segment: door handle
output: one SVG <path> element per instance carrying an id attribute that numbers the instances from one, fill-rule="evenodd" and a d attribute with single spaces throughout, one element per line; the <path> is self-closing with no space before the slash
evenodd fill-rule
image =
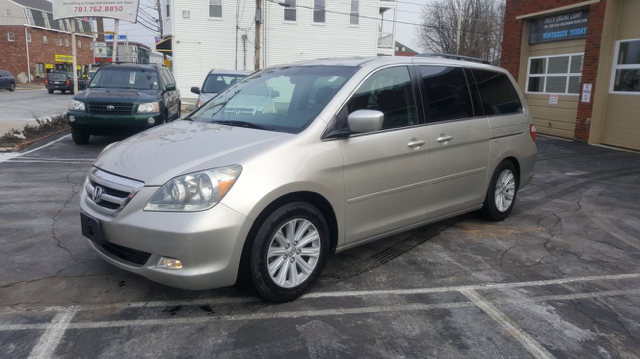
<path id="1" fill-rule="evenodd" d="M 406 145 L 409 147 L 414 148 L 419 147 L 425 144 L 425 141 L 419 140 L 412 140 Z"/>
<path id="2" fill-rule="evenodd" d="M 444 134 L 437 138 L 437 142 L 443 143 L 447 143 L 447 142 L 452 140 L 453 138 L 452 136 L 448 136 Z"/>

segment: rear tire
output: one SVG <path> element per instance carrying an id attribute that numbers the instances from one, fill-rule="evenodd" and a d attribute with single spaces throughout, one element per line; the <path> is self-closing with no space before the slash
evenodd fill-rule
<path id="1" fill-rule="evenodd" d="M 480 216 L 487 220 L 494 221 L 501 221 L 508 217 L 512 210 L 516 202 L 517 192 L 519 188 L 519 176 L 515 166 L 510 160 L 504 160 L 497 166 L 491 179 L 483 207 L 479 212 Z"/>
<path id="2" fill-rule="evenodd" d="M 9 89 L 9 91 L 13 92 L 14 90 L 15 92 L 15 84 L 13 83 L 11 83 Z"/>
<path id="3" fill-rule="evenodd" d="M 72 128 L 71 131 L 73 141 L 78 145 L 84 145 L 88 143 L 90 139 L 90 133 L 86 131 Z"/>
<path id="4" fill-rule="evenodd" d="M 47 90 L 49 94 L 53 94 L 54 90 Z"/>
<path id="5" fill-rule="evenodd" d="M 328 225 L 323 215 L 316 207 L 304 202 L 293 202 L 284 205 L 272 212 L 261 224 L 250 245 L 249 262 L 249 279 L 258 295 L 268 301 L 280 303 L 294 300 L 306 292 L 310 286 L 314 284 L 324 269 L 330 251 L 329 230 Z"/>

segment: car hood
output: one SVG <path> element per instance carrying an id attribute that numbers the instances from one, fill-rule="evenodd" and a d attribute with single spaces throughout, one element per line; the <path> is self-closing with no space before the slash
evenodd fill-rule
<path id="1" fill-rule="evenodd" d="M 106 148 L 96 161 L 94 166 L 111 173 L 145 182 L 145 186 L 160 186 L 172 178 L 183 174 L 227 165 L 242 164 L 242 161 L 284 141 L 295 135 L 284 133 L 215 124 L 185 121 L 175 121 L 168 124 L 151 129 Z"/>
<path id="2" fill-rule="evenodd" d="M 199 98 L 199 102 L 206 102 L 215 97 L 219 94 L 217 93 L 200 93 Z"/>
<path id="3" fill-rule="evenodd" d="M 73 99 L 85 102 L 101 102 L 134 103 L 140 103 L 157 101 L 159 92 L 154 90 L 141 90 L 108 88 L 96 88 L 94 89 L 88 89 L 76 95 Z"/>

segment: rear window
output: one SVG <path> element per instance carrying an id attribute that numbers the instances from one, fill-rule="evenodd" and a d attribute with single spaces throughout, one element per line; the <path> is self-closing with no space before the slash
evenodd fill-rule
<path id="1" fill-rule="evenodd" d="M 426 91 L 423 95 L 425 103 L 428 103 L 429 115 L 429 122 L 435 122 L 446 121 L 473 117 L 473 109 L 469 90 L 463 68 L 456 67 L 434 66 L 420 66 L 420 71 Z"/>
<path id="2" fill-rule="evenodd" d="M 223 90 L 239 81 L 246 76 L 244 75 L 238 75 L 216 74 L 209 74 L 206 79 L 203 87 L 202 92 L 207 93 L 218 93 L 223 91 Z"/>
<path id="3" fill-rule="evenodd" d="M 517 93 L 507 75 L 492 71 L 476 69 L 472 69 L 473 74 L 479 91 L 484 114 L 488 116 L 495 115 L 517 113 L 522 112 L 522 106 Z"/>
<path id="4" fill-rule="evenodd" d="M 59 81 L 63 80 L 67 80 L 68 76 L 66 73 L 54 72 L 49 75 L 49 79 L 52 80 Z"/>

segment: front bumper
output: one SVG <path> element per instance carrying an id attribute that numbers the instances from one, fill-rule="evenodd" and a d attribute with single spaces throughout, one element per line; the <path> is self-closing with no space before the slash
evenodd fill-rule
<path id="1" fill-rule="evenodd" d="M 115 115 L 93 114 L 83 111 L 67 111 L 67 117 L 74 116 L 75 120 L 68 123 L 72 128 L 76 129 L 102 131 L 141 131 L 152 127 L 162 123 L 163 117 L 162 113 L 152 113 L 125 115 Z M 155 123 L 149 123 L 148 119 L 153 118 Z"/>
<path id="2" fill-rule="evenodd" d="M 122 269 L 139 274 L 152 280 L 166 285 L 189 290 L 202 290 L 232 285 L 236 282 L 243 246 L 253 222 L 223 204 L 219 204 L 207 211 L 188 213 L 142 211 L 144 206 L 159 187 L 143 187 L 127 205 L 116 216 L 106 215 L 95 209 L 95 203 L 88 199 L 86 191 L 82 191 L 80 211 L 100 221 L 105 239 L 111 243 L 151 254 L 144 265 L 136 265 L 112 253 L 90 240 L 91 247 L 106 261 Z M 179 270 L 164 269 L 158 265 L 162 257 L 178 259 L 182 262 L 183 268 Z"/>

